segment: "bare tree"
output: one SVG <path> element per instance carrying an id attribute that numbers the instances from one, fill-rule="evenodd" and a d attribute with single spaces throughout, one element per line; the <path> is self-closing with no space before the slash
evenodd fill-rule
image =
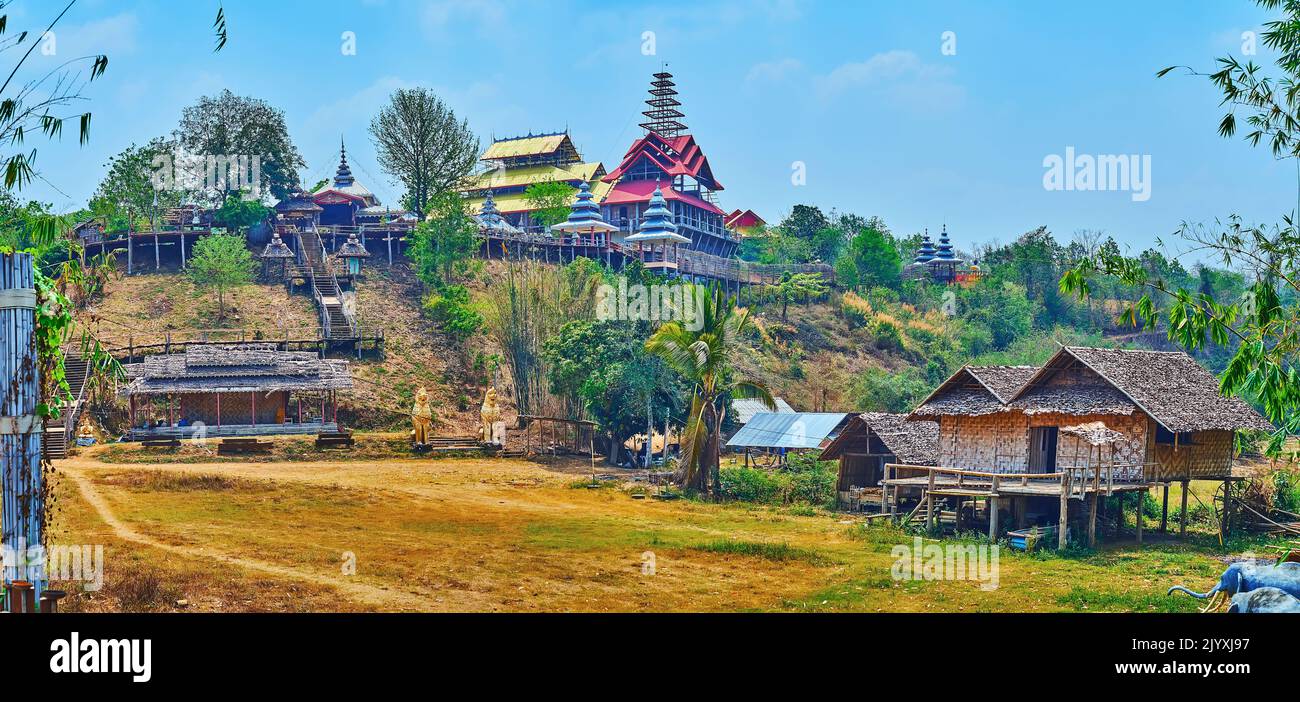
<path id="1" fill-rule="evenodd" d="M 435 195 L 452 189 L 472 170 L 479 156 L 479 141 L 470 129 L 467 121 L 457 119 L 453 111 L 432 92 L 422 88 L 396 90 L 391 97 L 390 101 L 372 120 L 369 131 L 376 149 L 378 161 L 387 173 L 403 184 L 407 191 L 404 205 L 422 219 L 429 203 Z"/>

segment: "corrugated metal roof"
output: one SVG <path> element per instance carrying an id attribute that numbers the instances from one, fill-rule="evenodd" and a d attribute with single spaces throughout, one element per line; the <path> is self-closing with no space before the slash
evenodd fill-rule
<path id="1" fill-rule="evenodd" d="M 760 412 L 741 428 L 726 445 L 730 447 L 807 449 L 818 449 L 826 439 L 834 437 L 837 430 L 849 415 L 844 413 L 786 413 Z"/>
<path id="2" fill-rule="evenodd" d="M 738 398 L 731 401 L 731 411 L 737 423 L 742 425 L 751 421 L 756 414 L 763 412 L 772 412 L 757 398 Z M 792 413 L 796 412 L 783 398 L 775 397 L 776 413 Z"/>

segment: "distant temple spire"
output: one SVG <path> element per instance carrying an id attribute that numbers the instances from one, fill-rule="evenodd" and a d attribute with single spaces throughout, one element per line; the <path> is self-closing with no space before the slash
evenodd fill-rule
<path id="1" fill-rule="evenodd" d="M 922 242 L 916 253 L 914 260 L 915 263 L 927 263 L 936 257 L 936 250 L 928 234 L 928 227 L 923 236 Z"/>
<path id="2" fill-rule="evenodd" d="M 953 263 L 962 261 L 956 255 L 948 234 L 946 230 L 946 224 L 944 224 L 939 241 L 936 253 L 933 259 L 936 262 L 940 262 Z"/>
<path id="3" fill-rule="evenodd" d="M 679 120 L 685 115 L 678 109 L 682 103 L 676 99 L 678 94 L 670 72 L 654 73 L 649 92 L 651 97 L 645 101 L 649 109 L 642 112 L 648 120 L 638 126 L 666 138 L 675 138 L 686 130 L 686 125 Z"/>
<path id="4" fill-rule="evenodd" d="M 678 243 L 690 243 L 690 239 L 678 233 L 678 228 L 668 207 L 660 185 L 656 184 L 656 188 L 642 217 L 637 233 L 626 237 L 624 241 L 633 242 L 647 242 L 658 241 Z"/>
<path id="5" fill-rule="evenodd" d="M 335 185 L 341 188 L 345 188 L 352 185 L 355 181 L 346 159 L 346 148 L 341 136 L 340 145 L 341 145 L 340 158 L 340 162 L 334 180 Z"/>

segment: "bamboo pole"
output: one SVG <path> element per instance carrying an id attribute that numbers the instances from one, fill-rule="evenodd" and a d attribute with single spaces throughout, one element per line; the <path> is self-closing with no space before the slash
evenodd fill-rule
<path id="1" fill-rule="evenodd" d="M 1187 514 L 1188 496 L 1190 481 L 1188 480 L 1181 481 L 1182 490 L 1180 516 L 1180 540 L 1186 540 Z"/>

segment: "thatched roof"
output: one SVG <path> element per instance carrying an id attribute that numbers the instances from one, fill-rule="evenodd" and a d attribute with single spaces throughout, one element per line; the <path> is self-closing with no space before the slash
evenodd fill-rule
<path id="1" fill-rule="evenodd" d="M 867 450 L 870 446 L 870 437 L 874 434 L 884 446 L 899 462 L 914 465 L 938 465 L 938 453 L 939 429 L 937 422 L 929 421 L 908 420 L 908 415 L 884 413 L 863 413 L 850 418 L 842 430 L 818 457 L 822 460 L 836 460 L 844 454 Z"/>
<path id="2" fill-rule="evenodd" d="M 915 465 L 938 465 L 939 426 L 937 422 L 929 421 L 909 421 L 906 414 L 876 413 L 865 413 L 859 416 L 880 439 L 883 444 L 893 453 L 900 462 Z"/>
<path id="3" fill-rule="evenodd" d="M 257 392 L 330 390 L 347 389 L 352 385 L 346 360 L 321 359 L 313 352 L 279 352 L 273 344 L 213 345 L 190 345 L 184 353 L 145 357 L 144 362 L 126 365 L 129 383 L 119 392 L 124 395 L 183 394 L 224 392 Z"/>
<path id="4" fill-rule="evenodd" d="M 1119 390 L 1108 384 L 1099 382 L 1093 385 L 1049 386 L 1038 385 L 1028 388 L 1014 401 L 1008 403 L 1008 407 L 1021 410 L 1029 415 L 1050 413 L 1081 416 L 1098 414 L 1109 415 L 1130 415 L 1141 410 Z"/>
<path id="5" fill-rule="evenodd" d="M 1248 404 L 1236 397 L 1226 397 L 1219 394 L 1219 380 L 1186 353 L 1077 347 L 1063 347 L 1017 395 L 1013 402 L 1028 398 L 1037 383 L 1076 363 L 1081 364 L 1117 390 L 1140 409 L 1171 432 L 1251 429 L 1272 431 L 1274 427 Z"/>
<path id="6" fill-rule="evenodd" d="M 1031 366 L 966 366 L 956 372 L 925 399 L 911 414 L 915 417 L 925 417 L 959 415 L 974 416 L 997 413 L 1006 410 L 1006 404 L 1015 393 L 1038 369 Z"/>

